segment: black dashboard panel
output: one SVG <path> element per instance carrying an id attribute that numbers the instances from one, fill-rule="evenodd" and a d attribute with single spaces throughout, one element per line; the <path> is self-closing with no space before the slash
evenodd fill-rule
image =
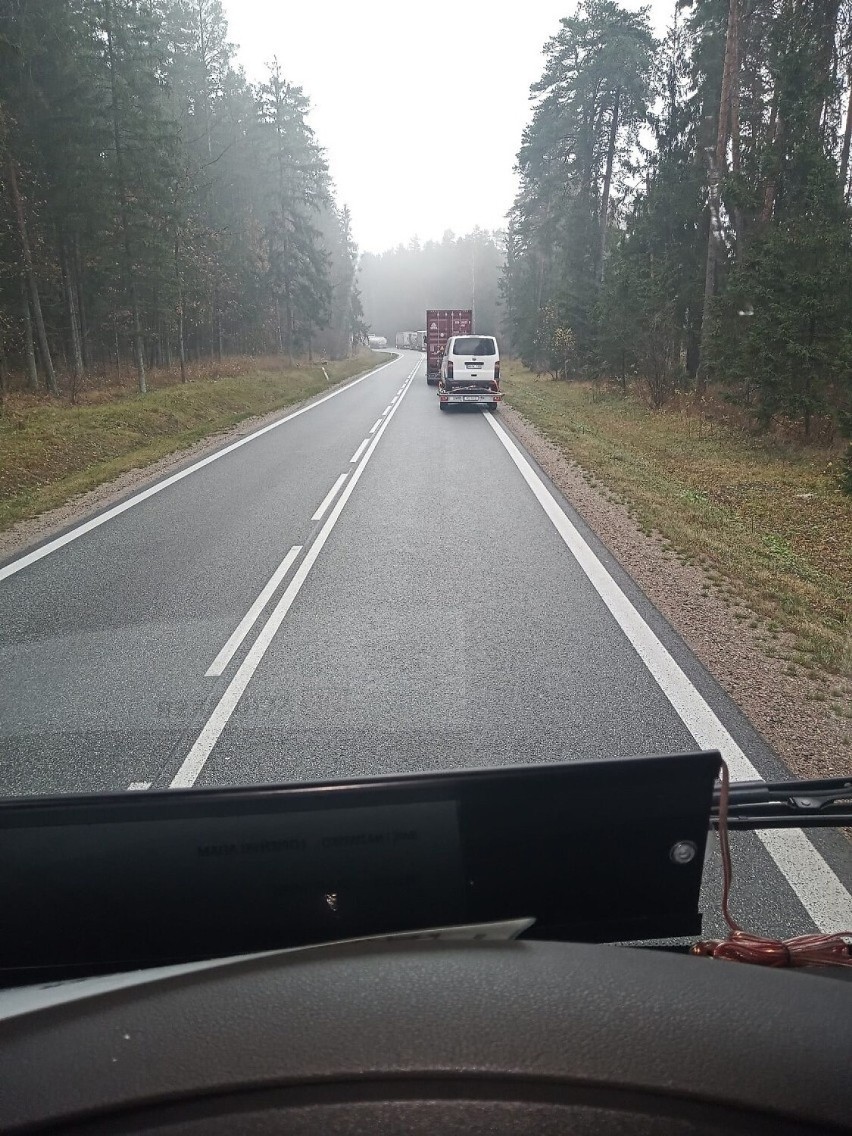
<path id="1" fill-rule="evenodd" d="M 24 798 L 0 802 L 0 985 L 207 958 L 438 926 L 535 916 L 534 937 L 599 942 L 699 934 L 698 900 L 714 782 L 721 766 L 718 752 L 687 754 L 252 788 L 133 793 L 102 797 Z"/>

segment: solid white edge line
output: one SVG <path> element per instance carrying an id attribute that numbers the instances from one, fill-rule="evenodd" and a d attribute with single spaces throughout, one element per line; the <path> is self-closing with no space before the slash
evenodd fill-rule
<path id="1" fill-rule="evenodd" d="M 36 549 L 0 568 L 0 582 L 100 526 L 138 504 L 178 482 L 184 478 L 263 435 L 308 412 L 327 401 L 343 393 L 397 361 L 393 359 L 360 376 L 349 383 L 316 399 L 305 406 L 271 423 L 160 481 Z"/>
<path id="2" fill-rule="evenodd" d="M 361 456 L 364 450 L 369 444 L 370 439 L 366 438 L 361 443 L 353 456 L 350 460 L 350 464 L 357 462 Z"/>
<path id="3" fill-rule="evenodd" d="M 379 428 L 382 423 L 382 419 L 381 416 L 371 428 L 368 433 L 371 435 L 375 433 Z"/>
<path id="4" fill-rule="evenodd" d="M 729 767 L 732 780 L 758 780 L 760 774 L 660 640 L 636 609 L 577 530 L 509 435 L 492 414 L 484 417 L 494 431 L 564 542 L 700 748 L 719 750 Z M 815 925 L 824 933 L 852 929 L 852 896 L 802 830 L 757 830 L 755 834 L 789 884 Z"/>
<path id="5" fill-rule="evenodd" d="M 205 677 L 217 677 L 223 673 L 231 659 L 256 621 L 301 551 L 302 546 L 298 545 L 291 548 L 236 628 L 205 673 Z"/>
<path id="6" fill-rule="evenodd" d="M 338 477 L 320 505 L 310 519 L 314 521 L 322 520 L 321 519 L 328 509 L 349 473 L 343 473 Z"/>
<path id="7" fill-rule="evenodd" d="M 385 431 L 402 402 L 402 398 L 384 422 L 359 463 L 284 592 L 273 610 L 171 782 L 171 788 L 189 788 L 197 779 L 287 613 L 303 585 Z"/>

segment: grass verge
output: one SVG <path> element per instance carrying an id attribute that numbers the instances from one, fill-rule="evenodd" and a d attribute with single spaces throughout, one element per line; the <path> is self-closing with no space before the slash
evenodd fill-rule
<path id="1" fill-rule="evenodd" d="M 831 462 L 837 458 L 828 447 L 805 447 L 750 433 L 741 426 L 706 413 L 691 399 L 657 412 L 638 399 L 590 384 L 558 382 L 534 375 L 515 362 L 503 368 L 503 384 L 508 402 L 607 492 L 627 506 L 645 533 L 657 532 L 683 559 L 701 564 L 712 585 L 731 601 L 739 600 L 764 621 L 766 653 L 786 656 L 790 667 L 816 673 L 852 675 L 852 501 L 840 492 Z"/>
<path id="2" fill-rule="evenodd" d="M 24 396 L 9 399 L 0 418 L 0 532 L 19 521 L 38 515 L 129 470 L 145 466 L 249 418 L 292 405 L 326 390 L 329 384 L 320 365 L 282 366 L 278 359 L 252 360 L 233 360 L 233 374 L 227 374 L 227 362 L 217 378 L 200 378 L 184 384 L 161 385 L 143 397 L 125 392 L 92 392 L 91 400 L 76 405 Z M 372 369 L 389 356 L 365 351 L 353 358 L 324 364 L 332 384 Z"/>

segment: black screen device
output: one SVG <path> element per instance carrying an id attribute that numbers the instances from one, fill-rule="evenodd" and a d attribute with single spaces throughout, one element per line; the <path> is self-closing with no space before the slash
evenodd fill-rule
<path id="1" fill-rule="evenodd" d="M 707 752 L 429 773 L 290 785 L 0 800 L 0 982 L 9 984 L 182 962 L 447 925 L 536 917 L 530 937 L 593 942 L 633 941 L 700 934 L 699 894 L 719 753 Z"/>

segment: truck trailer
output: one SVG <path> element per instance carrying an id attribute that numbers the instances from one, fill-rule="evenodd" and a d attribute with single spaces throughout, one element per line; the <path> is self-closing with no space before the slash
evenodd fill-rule
<path id="1" fill-rule="evenodd" d="M 437 385 L 440 376 L 442 356 L 448 340 L 453 335 L 469 335 L 472 331 L 472 309 L 429 309 L 426 313 L 426 339 L 427 367 L 426 380 L 428 385 Z"/>

